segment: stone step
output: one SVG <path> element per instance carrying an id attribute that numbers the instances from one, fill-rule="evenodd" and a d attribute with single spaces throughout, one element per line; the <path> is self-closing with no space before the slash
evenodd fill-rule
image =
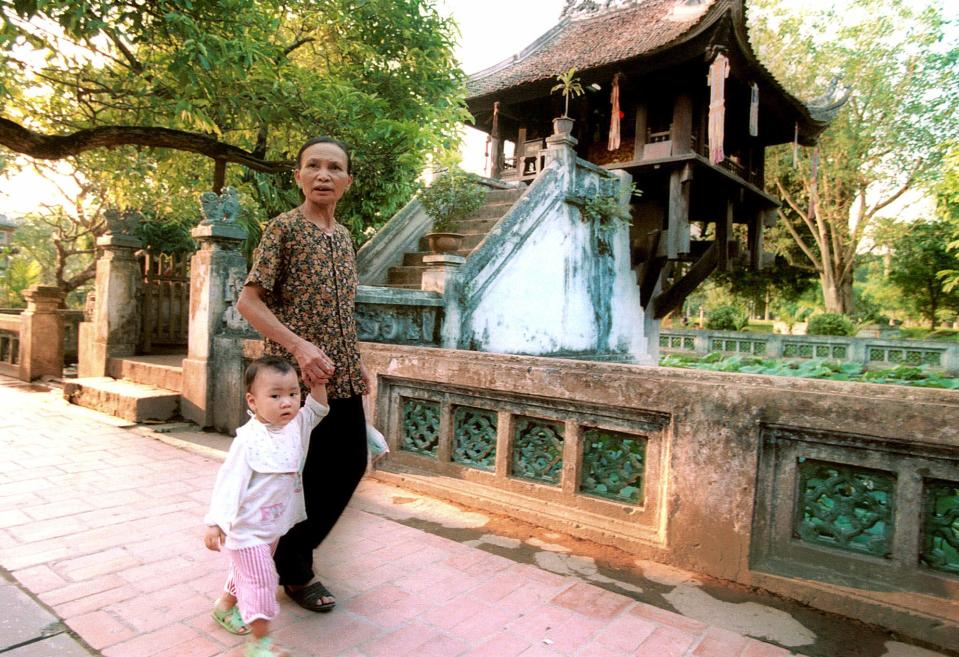
<path id="1" fill-rule="evenodd" d="M 390 267 L 388 274 L 388 284 L 414 284 L 418 287 L 421 282 L 422 275 L 427 267 L 421 265 L 419 266 L 406 266 Z"/>
<path id="2" fill-rule="evenodd" d="M 490 231 L 500 220 L 501 216 L 496 217 L 481 219 L 466 219 L 456 222 L 451 225 L 451 232 L 464 233 L 468 232 L 473 233 L 485 233 Z"/>
<path id="3" fill-rule="evenodd" d="M 71 403 L 122 418 L 132 422 L 165 421 L 177 416 L 179 412 L 180 393 L 172 390 L 120 380 L 109 377 L 88 377 L 64 381 L 63 397 Z"/>
<path id="4" fill-rule="evenodd" d="M 511 204 L 520 198 L 527 189 L 524 187 L 520 189 L 500 189 L 487 191 L 486 203 L 507 202 Z"/>
<path id="5" fill-rule="evenodd" d="M 114 378 L 141 384 L 153 386 L 177 392 L 182 392 L 182 364 L 185 354 L 174 354 L 172 355 L 152 355 L 118 358 L 111 358 L 108 365 L 108 375 Z"/>
<path id="6" fill-rule="evenodd" d="M 403 266 L 424 266 L 423 257 L 432 253 L 426 249 L 422 251 L 408 252 L 404 254 Z M 460 249 L 453 253 L 462 257 L 466 257 L 472 252 L 468 249 Z"/>
<path id="7" fill-rule="evenodd" d="M 507 213 L 512 206 L 512 203 L 497 203 L 493 204 L 487 204 L 479 208 L 465 217 L 466 220 L 493 219 L 497 220 Z"/>

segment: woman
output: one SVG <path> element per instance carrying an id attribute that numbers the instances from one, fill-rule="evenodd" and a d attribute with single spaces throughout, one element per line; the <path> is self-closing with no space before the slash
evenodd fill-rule
<path id="1" fill-rule="evenodd" d="M 369 379 L 358 354 L 354 313 L 357 278 L 351 233 L 334 218 L 337 203 L 352 183 L 351 161 L 346 144 L 325 136 L 308 140 L 299 150 L 294 177 L 305 198 L 300 206 L 273 219 L 265 228 L 251 269 L 237 303 L 237 309 L 265 339 L 264 354 L 282 356 L 296 362 L 306 386 L 327 381 L 330 412 L 313 431 L 302 478 L 307 517 L 280 539 L 274 558 L 284 591 L 301 606 L 312 611 L 327 611 L 335 607 L 335 598 L 313 575 L 313 550 L 322 542 L 341 515 L 365 470 L 367 455 L 362 397 L 368 390 Z"/>

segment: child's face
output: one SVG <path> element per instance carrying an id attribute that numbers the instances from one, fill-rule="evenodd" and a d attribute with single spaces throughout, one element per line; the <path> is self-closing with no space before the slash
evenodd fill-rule
<path id="1" fill-rule="evenodd" d="M 247 404 L 261 422 L 276 426 L 283 426 L 295 417 L 300 407 L 300 391 L 298 378 L 295 370 L 283 373 L 271 368 L 263 368 L 258 372 L 246 397 Z"/>

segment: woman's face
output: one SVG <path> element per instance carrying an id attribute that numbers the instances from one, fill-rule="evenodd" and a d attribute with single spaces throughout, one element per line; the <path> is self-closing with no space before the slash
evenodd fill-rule
<path id="1" fill-rule="evenodd" d="M 300 187 L 307 201 L 321 205 L 335 204 L 349 187 L 352 182 L 352 176 L 348 173 L 346 153 L 338 146 L 331 143 L 318 143 L 310 146 L 302 152 L 298 168 L 294 171 L 295 180 Z"/>

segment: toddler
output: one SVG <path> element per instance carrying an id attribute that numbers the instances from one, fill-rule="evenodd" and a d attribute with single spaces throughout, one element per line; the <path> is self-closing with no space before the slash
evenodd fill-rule
<path id="1" fill-rule="evenodd" d="M 325 383 L 314 384 L 301 409 L 299 381 L 296 372 L 287 360 L 270 356 L 253 361 L 245 372 L 246 399 L 251 419 L 238 429 L 226 459 L 219 471 L 214 487 L 210 509 L 204 520 L 207 528 L 203 541 L 208 549 L 218 551 L 223 546 L 231 561 L 223 595 L 217 601 L 212 613 L 214 620 L 230 633 L 253 634 L 246 648 L 245 657 L 282 657 L 289 654 L 274 645 L 269 635 L 269 622 L 279 612 L 276 597 L 278 577 L 272 556 L 279 538 L 295 524 L 306 518 L 301 476 L 312 430 L 329 411 Z"/>

